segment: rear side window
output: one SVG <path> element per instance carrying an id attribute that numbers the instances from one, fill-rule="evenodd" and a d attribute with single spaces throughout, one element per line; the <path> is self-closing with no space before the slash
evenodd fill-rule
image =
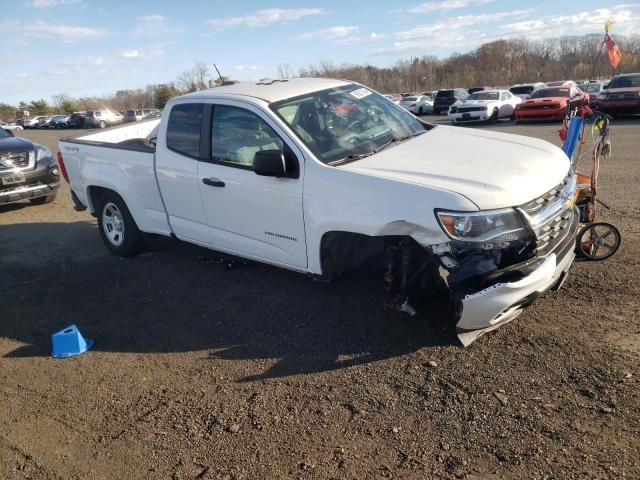
<path id="1" fill-rule="evenodd" d="M 200 151 L 200 135 L 203 110 L 203 104 L 180 104 L 174 106 L 171 111 L 168 122 L 166 139 L 168 148 L 182 154 L 198 158 Z"/>
<path id="2" fill-rule="evenodd" d="M 453 97 L 454 95 L 454 91 L 452 90 L 442 90 L 437 92 L 436 96 L 442 98 Z"/>

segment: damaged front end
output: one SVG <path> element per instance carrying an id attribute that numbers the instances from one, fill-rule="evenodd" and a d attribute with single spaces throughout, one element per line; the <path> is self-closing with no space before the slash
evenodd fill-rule
<path id="1" fill-rule="evenodd" d="M 443 285 L 448 289 L 450 301 L 450 326 L 455 328 L 459 339 L 465 347 L 483 334 L 512 320 L 547 290 L 560 287 L 574 259 L 575 238 L 579 223 L 579 214 L 573 205 L 575 190 L 575 176 L 569 174 L 561 184 L 538 198 L 520 207 L 481 212 L 452 212 L 437 210 L 436 215 L 440 224 L 451 241 L 421 247 L 426 254 L 419 260 L 417 269 L 409 267 L 420 253 L 411 242 L 399 242 L 387 248 L 387 271 L 385 275 L 387 307 L 413 314 L 416 308 L 408 301 L 417 297 L 408 290 L 427 271 L 432 278 L 422 279 L 423 285 Z"/>

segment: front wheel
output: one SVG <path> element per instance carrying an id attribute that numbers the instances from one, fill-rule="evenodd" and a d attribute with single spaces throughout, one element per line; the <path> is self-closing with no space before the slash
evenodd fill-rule
<path id="1" fill-rule="evenodd" d="M 125 203 L 120 196 L 112 192 L 105 192 L 100 199 L 98 211 L 98 219 L 100 235 L 103 241 L 109 250 L 117 256 L 124 257 L 135 255 L 140 251 L 143 245 L 143 238 Z"/>
<path id="2" fill-rule="evenodd" d="M 490 117 L 489 121 L 494 124 L 498 122 L 499 118 L 499 112 L 497 108 L 495 109 L 494 109 Z"/>
<path id="3" fill-rule="evenodd" d="M 439 115 L 440 114 L 440 110 L 436 109 L 433 110 L 433 111 L 435 115 Z"/>
<path id="4" fill-rule="evenodd" d="M 423 108 L 421 107 L 419 107 L 418 112 L 417 112 L 419 116 L 423 115 L 424 111 L 423 113 Z"/>
<path id="5" fill-rule="evenodd" d="M 104 129 L 107 126 L 105 121 L 100 121 L 98 125 L 98 126 L 100 129 Z"/>

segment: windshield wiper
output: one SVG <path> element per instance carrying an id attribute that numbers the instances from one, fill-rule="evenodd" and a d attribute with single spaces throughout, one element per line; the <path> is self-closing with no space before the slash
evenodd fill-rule
<path id="1" fill-rule="evenodd" d="M 367 153 L 363 153 L 351 154 L 343 158 L 328 162 L 328 165 L 334 166 L 341 165 L 364 158 L 379 152 L 393 143 L 399 141 L 398 139 L 392 138 L 375 149 Z"/>
<path id="2" fill-rule="evenodd" d="M 333 166 L 343 165 L 372 155 L 379 152 L 387 147 L 392 144 L 404 141 L 422 134 L 426 132 L 425 130 L 407 136 L 396 139 L 397 138 L 392 138 L 375 149 L 367 153 L 363 153 L 351 154 L 345 157 L 327 163 L 328 165 Z"/>

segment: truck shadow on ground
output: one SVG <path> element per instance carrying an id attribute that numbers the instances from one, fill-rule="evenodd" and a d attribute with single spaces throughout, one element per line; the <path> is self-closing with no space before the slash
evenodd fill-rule
<path id="1" fill-rule="evenodd" d="M 445 301 L 436 299 L 426 307 L 427 313 L 415 318 L 383 311 L 382 273 L 366 270 L 353 272 L 330 284 L 317 283 L 303 275 L 255 263 L 249 263 L 227 270 L 215 252 L 168 239 L 156 239 L 150 243 L 151 250 L 137 258 L 119 259 L 107 253 L 92 223 L 77 222 L 72 224 L 48 223 L 11 225 L 13 239 L 28 239 L 59 235 L 62 228 L 71 230 L 63 249 L 51 248 L 49 262 L 2 265 L 0 284 L 4 299 L 0 335 L 26 344 L 4 355 L 9 358 L 49 355 L 51 334 L 75 322 L 85 336 L 95 341 L 94 350 L 110 352 L 156 353 L 210 351 L 209 358 L 231 360 L 277 360 L 276 364 L 261 373 L 240 379 L 246 381 L 332 370 L 404 355 L 424 347 L 447 345 L 457 342 L 454 335 L 442 331 L 436 326 L 447 310 Z M 13 241 L 1 243 L 3 249 L 16 248 Z"/>

